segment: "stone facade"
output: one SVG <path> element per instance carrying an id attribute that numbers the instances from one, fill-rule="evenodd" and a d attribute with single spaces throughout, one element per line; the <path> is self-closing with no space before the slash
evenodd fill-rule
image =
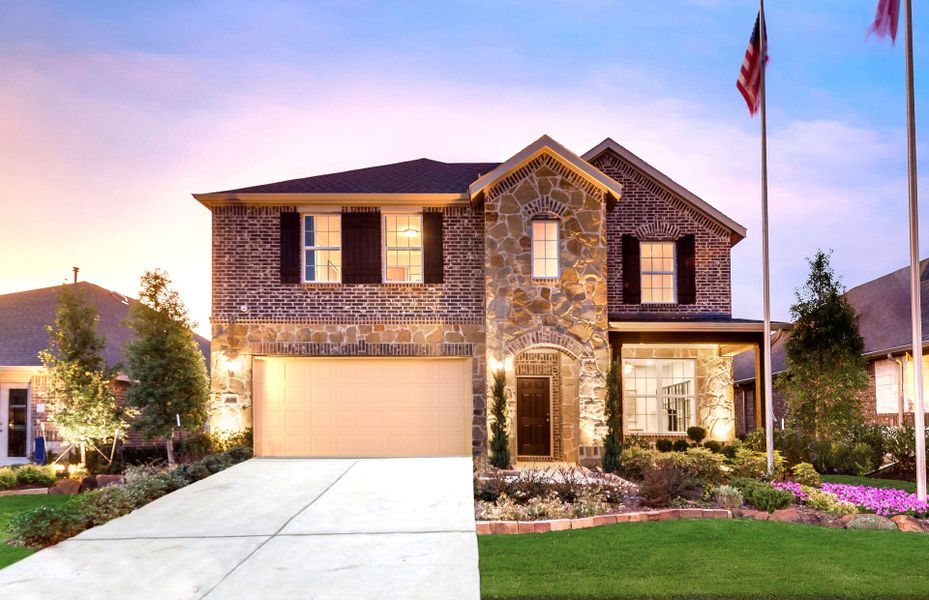
<path id="1" fill-rule="evenodd" d="M 592 164 L 623 185 L 622 199 L 606 217 L 608 247 L 609 313 L 617 318 L 634 317 L 645 312 L 667 315 L 731 316 L 731 291 L 730 232 L 701 214 L 692 207 L 622 159 L 610 149 L 593 159 Z M 624 304 L 622 296 L 622 234 L 631 234 L 643 241 L 673 241 L 684 235 L 694 234 L 696 248 L 696 304 L 642 305 Z"/>
<path id="2" fill-rule="evenodd" d="M 502 360 L 532 347 L 549 347 L 567 353 L 577 365 L 576 381 L 578 402 L 579 446 L 596 446 L 605 433 L 604 412 L 605 388 L 604 378 L 609 362 L 607 335 L 607 257 L 605 219 L 606 205 L 603 194 L 550 156 L 544 154 L 527 163 L 491 188 L 485 202 L 485 280 L 487 360 Z M 557 218 L 560 224 L 560 278 L 553 280 L 532 278 L 531 221 L 537 217 Z M 509 395 L 515 396 L 515 378 L 508 372 Z"/>

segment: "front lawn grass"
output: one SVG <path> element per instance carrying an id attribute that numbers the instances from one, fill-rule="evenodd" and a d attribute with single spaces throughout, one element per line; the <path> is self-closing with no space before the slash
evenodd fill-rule
<path id="1" fill-rule="evenodd" d="M 823 527 L 743 520 L 682 520 L 623 524 L 580 530 L 539 534 L 478 536 L 483 599 L 529 600 L 660 599 L 780 599 L 801 600 L 827 598 L 929 598 L 929 574 L 918 558 L 929 555 L 929 536 L 891 532 L 828 529 Z"/>
<path id="2" fill-rule="evenodd" d="M 72 496 L 62 495 L 15 495 L 11 496 L 0 496 L 0 568 L 3 568 L 35 552 L 31 549 L 11 546 L 5 543 L 7 537 L 9 520 L 15 515 L 43 505 L 62 504 L 70 500 Z"/>
<path id="3" fill-rule="evenodd" d="M 821 477 L 823 482 L 875 487 L 878 488 L 889 488 L 902 490 L 911 493 L 915 493 L 916 489 L 916 483 L 898 480 L 844 475 L 822 475 Z"/>

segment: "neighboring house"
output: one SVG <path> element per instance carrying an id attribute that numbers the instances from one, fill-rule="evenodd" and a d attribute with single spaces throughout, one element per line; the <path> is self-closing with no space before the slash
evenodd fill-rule
<path id="1" fill-rule="evenodd" d="M 621 359 L 625 432 L 652 437 L 683 437 L 689 425 L 705 425 L 712 439 L 727 440 L 735 435 L 731 360 L 734 354 L 761 343 L 762 323 L 731 318 L 730 249 L 745 237 L 745 229 L 610 139 L 579 157 L 545 135 L 503 163 L 448 163 L 424 159 L 193 196 L 212 211 L 213 285 L 212 429 L 253 427 L 258 456 L 356 456 L 484 454 L 488 445 L 488 375 L 501 368 L 506 372 L 512 454 L 518 460 L 597 461 L 604 436 L 605 375 L 612 357 Z"/>
<path id="2" fill-rule="evenodd" d="M 47 328 L 54 325 L 58 299 L 62 286 L 46 288 L 0 295 L 0 398 L 0 465 L 28 462 L 34 449 L 34 440 L 36 433 L 44 422 L 49 450 L 59 451 L 61 441 L 49 419 L 50 415 L 43 397 L 46 375 L 37 353 L 49 347 L 49 334 Z M 128 308 L 135 300 L 87 282 L 72 284 L 83 295 L 84 300 L 95 308 L 99 315 L 97 331 L 105 337 L 106 344 L 103 355 L 108 365 L 113 368 L 123 362 L 123 350 L 132 337 L 132 330 L 123 324 L 128 317 Z M 114 382 L 117 398 L 124 400 L 129 380 L 121 373 Z M 144 445 L 144 441 L 136 432 L 130 432 L 127 445 Z M 209 356 L 209 341 L 195 335 L 205 357 Z"/>
<path id="3" fill-rule="evenodd" d="M 909 267 L 905 267 L 850 289 L 844 295 L 858 315 L 860 333 L 864 340 L 864 357 L 868 360 L 869 386 L 860 396 L 866 421 L 886 425 L 895 425 L 905 422 L 912 423 L 914 413 L 912 342 Z M 754 400 L 755 360 L 753 352 L 745 352 L 734 359 L 736 408 L 739 414 L 738 423 L 740 432 L 754 429 Z M 923 334 L 923 350 L 929 343 L 929 258 L 920 262 Z M 772 347 L 772 371 L 775 377 L 786 370 L 785 337 L 779 337 Z M 786 416 L 786 409 L 784 399 L 775 387 L 773 395 L 776 425 L 780 427 Z M 923 356 L 924 372 L 929 374 L 929 356 Z M 929 400 L 929 377 L 924 383 L 924 395 Z"/>

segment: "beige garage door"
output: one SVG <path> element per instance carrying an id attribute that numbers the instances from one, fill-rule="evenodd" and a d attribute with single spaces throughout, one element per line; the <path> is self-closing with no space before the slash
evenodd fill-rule
<path id="1" fill-rule="evenodd" d="M 287 358 L 269 357 L 255 359 L 253 380 L 255 449 L 258 456 L 369 457 L 388 456 L 433 456 L 468 455 L 471 451 L 471 359 L 417 358 Z"/>

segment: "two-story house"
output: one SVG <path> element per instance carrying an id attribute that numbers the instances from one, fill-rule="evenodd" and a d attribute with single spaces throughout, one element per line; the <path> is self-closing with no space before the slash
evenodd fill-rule
<path id="1" fill-rule="evenodd" d="M 731 356 L 761 343 L 762 324 L 731 318 L 730 251 L 745 235 L 744 228 L 609 138 L 580 157 L 545 135 L 503 163 L 448 163 L 424 159 L 193 196 L 213 212 L 212 427 L 219 430 L 253 426 L 259 456 L 394 456 L 483 454 L 488 446 L 488 374 L 501 369 L 506 373 L 512 453 L 518 460 L 597 461 L 604 434 L 605 375 L 611 360 L 620 360 L 625 433 L 652 437 L 684 437 L 689 426 L 702 425 L 713 439 L 728 440 L 735 435 Z"/>

